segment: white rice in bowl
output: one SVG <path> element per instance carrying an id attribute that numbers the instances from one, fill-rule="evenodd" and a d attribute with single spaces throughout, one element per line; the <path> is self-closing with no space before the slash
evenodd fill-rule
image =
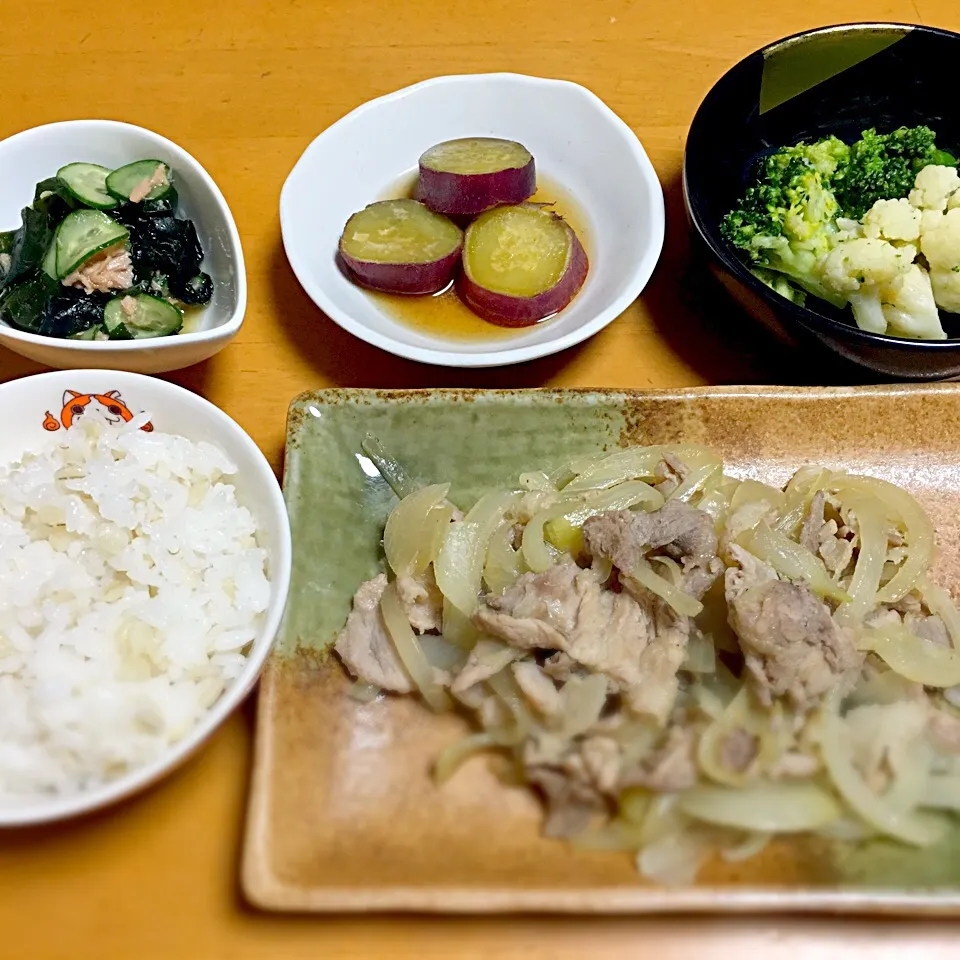
<path id="1" fill-rule="evenodd" d="M 144 415 L 119 428 L 81 421 L 41 452 L 0 470 L 0 807 L 26 806 L 44 799 L 79 793 L 155 760 L 193 728 L 241 670 L 269 599 L 268 556 L 257 543 L 255 519 L 238 501 L 232 480 L 237 468 L 217 445 L 138 429 L 148 419 Z"/>

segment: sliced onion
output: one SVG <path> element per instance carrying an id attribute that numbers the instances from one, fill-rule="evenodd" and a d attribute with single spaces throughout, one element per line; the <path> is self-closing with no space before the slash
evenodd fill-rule
<path id="1" fill-rule="evenodd" d="M 483 579 L 491 593 L 500 594 L 517 580 L 523 569 L 521 557 L 511 544 L 512 529 L 510 524 L 504 523 L 494 533 L 489 542 L 484 566 Z"/>
<path id="2" fill-rule="evenodd" d="M 716 652 L 711 636 L 703 633 L 696 629 L 691 629 L 687 645 L 685 657 L 681 669 L 698 674 L 712 674 L 716 667 Z"/>
<path id="3" fill-rule="evenodd" d="M 741 684 L 738 691 L 723 711 L 703 732 L 697 744 L 696 753 L 697 762 L 702 772 L 714 782 L 730 787 L 741 787 L 749 782 L 749 770 L 734 770 L 724 764 L 720 758 L 722 744 L 735 730 L 741 729 L 759 739 L 768 721 L 753 711 L 750 692 L 745 684 Z"/>
<path id="4" fill-rule="evenodd" d="M 520 486 L 525 490 L 532 491 L 551 492 L 555 492 L 556 488 L 554 483 L 547 474 L 541 471 L 533 471 L 520 474 L 519 479 Z"/>
<path id="5" fill-rule="evenodd" d="M 669 494 L 666 499 L 673 500 L 688 501 L 709 482 L 714 478 L 722 473 L 722 463 L 708 463 L 693 469 L 674 491 Z"/>
<path id="6" fill-rule="evenodd" d="M 736 789 L 717 785 L 698 785 L 678 795 L 678 806 L 686 814 L 704 822 L 744 830 L 757 830 L 768 833 L 793 833 L 816 829 L 839 818 L 843 810 L 831 794 L 812 782 L 785 782 L 769 781 L 753 783 Z"/>
<path id="7" fill-rule="evenodd" d="M 471 617 L 477 610 L 484 563 L 490 539 L 502 521 L 506 512 L 517 500 L 514 492 L 494 492 L 481 498 L 460 523 L 450 524 L 445 539 L 434 564 L 437 584 L 444 596 L 465 616 Z"/>
<path id="8" fill-rule="evenodd" d="M 845 502 L 855 511 L 859 538 L 859 549 L 855 568 L 848 589 L 851 600 L 840 605 L 835 614 L 836 620 L 846 626 L 860 625 L 867 613 L 874 609 L 886 558 L 887 548 L 887 532 L 884 518 L 875 499 L 859 496 L 850 498 Z"/>
<path id="9" fill-rule="evenodd" d="M 656 573 L 646 560 L 642 560 L 627 573 L 621 572 L 622 577 L 628 580 L 634 580 L 646 589 L 660 597 L 673 609 L 679 614 L 685 616 L 696 617 L 703 609 L 702 603 L 680 589 L 668 580 Z"/>
<path id="10" fill-rule="evenodd" d="M 653 478 L 656 466 L 663 460 L 661 447 L 632 447 L 590 460 L 581 459 L 570 464 L 571 471 L 577 475 L 563 489 L 570 492 L 578 490 L 601 489 L 618 484 L 631 479 L 644 477 Z"/>
<path id="11" fill-rule="evenodd" d="M 526 700 L 510 669 L 503 669 L 486 681 L 491 690 L 505 703 L 516 721 L 518 733 L 525 735 L 537 726 L 536 720 L 528 708 Z"/>
<path id="12" fill-rule="evenodd" d="M 712 835 L 693 825 L 684 825 L 671 834 L 666 834 L 644 847 L 637 856 L 637 869 L 643 876 L 665 886 L 687 886 L 694 883 L 701 867 L 715 850 L 715 840 Z"/>
<path id="13" fill-rule="evenodd" d="M 764 850 L 771 840 L 771 834 L 763 832 L 747 832 L 739 843 L 733 846 L 723 849 L 720 855 L 723 860 L 730 863 L 737 863 L 750 859 L 759 854 Z"/>
<path id="14" fill-rule="evenodd" d="M 890 625 L 864 631 L 857 643 L 858 649 L 873 651 L 892 669 L 909 680 L 930 687 L 951 687 L 960 683 L 960 651 L 922 639 L 903 626 Z"/>
<path id="15" fill-rule="evenodd" d="M 822 561 L 811 552 L 787 537 L 772 530 L 766 521 L 762 520 L 755 528 L 744 536 L 742 541 L 745 548 L 772 567 L 780 574 L 790 579 L 806 581 L 815 594 L 842 602 L 848 602 L 852 599 L 849 594 L 834 583 Z"/>
<path id="16" fill-rule="evenodd" d="M 946 824 L 940 819 L 911 811 L 904 811 L 889 803 L 881 796 L 873 792 L 853 766 L 844 725 L 839 713 L 841 694 L 836 690 L 827 698 L 820 716 L 820 751 L 826 769 L 835 788 L 856 814 L 880 832 L 910 845 L 922 847 L 934 845 L 942 839 L 946 831 Z"/>
<path id="17" fill-rule="evenodd" d="M 452 507 L 445 503 L 450 487 L 449 483 L 423 487 L 403 499 L 391 512 L 386 522 L 383 541 L 387 561 L 393 571 L 399 576 L 419 576 L 435 558 L 452 516 Z"/>
<path id="18" fill-rule="evenodd" d="M 918 581 L 917 586 L 921 593 L 924 602 L 931 613 L 940 617 L 946 627 L 954 648 L 960 650 L 960 612 L 948 592 L 942 587 L 923 576 Z"/>
<path id="19" fill-rule="evenodd" d="M 931 774 L 928 778 L 925 792 L 919 804 L 926 807 L 960 811 L 960 775 L 953 775 Z"/>
<path id="20" fill-rule="evenodd" d="M 696 507 L 706 513 L 713 519 L 715 528 L 719 532 L 725 524 L 730 508 L 732 498 L 739 486 L 739 482 L 726 477 L 721 473 L 718 482 L 705 490 L 703 495 L 697 502 Z"/>
<path id="21" fill-rule="evenodd" d="M 640 787 L 632 787 L 622 791 L 618 799 L 618 809 L 620 817 L 633 825 L 642 826 L 649 812 L 654 795 L 649 791 Z"/>
<path id="22" fill-rule="evenodd" d="M 408 621 L 394 583 L 390 583 L 381 599 L 381 612 L 400 659 L 427 704 L 436 712 L 443 712 L 450 709 L 451 703 L 447 694 L 437 682 L 434 675 L 434 669 L 426 657 L 420 643 Z"/>
<path id="23" fill-rule="evenodd" d="M 842 476 L 834 480 L 835 488 L 842 498 L 846 491 L 862 492 L 877 498 L 900 518 L 905 528 L 907 553 L 907 558 L 893 578 L 880 589 L 877 595 L 877 603 L 894 603 L 911 591 L 930 564 L 935 544 L 935 535 L 932 523 L 919 503 L 906 491 L 889 482 L 872 477 Z"/>
<path id="24" fill-rule="evenodd" d="M 446 672 L 458 670 L 464 663 L 467 655 L 466 651 L 456 645 L 452 644 L 443 637 L 430 634 L 423 634 L 418 637 L 418 641 L 427 659 L 433 667 Z"/>
<path id="25" fill-rule="evenodd" d="M 740 481 L 731 498 L 730 505 L 730 512 L 738 511 L 749 505 L 763 506 L 770 515 L 775 514 L 781 510 L 785 502 L 785 494 L 777 488 L 752 479 Z M 764 511 L 757 511 L 758 522 L 764 515 Z"/>
<path id="26" fill-rule="evenodd" d="M 442 635 L 447 642 L 469 652 L 475 645 L 479 636 L 479 632 L 470 618 L 461 613 L 448 599 L 444 597 L 442 613 Z"/>
<path id="27" fill-rule="evenodd" d="M 788 484 L 785 490 L 786 497 L 780 512 L 780 516 L 775 525 L 777 531 L 788 536 L 793 535 L 808 514 L 811 502 L 817 491 L 823 489 L 825 480 L 829 477 L 829 472 L 820 467 L 806 467 L 798 471 Z"/>
<path id="28" fill-rule="evenodd" d="M 347 694 L 350 698 L 362 703 L 369 703 L 376 699 L 382 692 L 380 688 L 365 681 L 357 680 L 347 689 Z"/>
<path id="29" fill-rule="evenodd" d="M 464 762 L 474 755 L 485 750 L 509 745 L 516 740 L 502 732 L 486 731 L 464 737 L 444 748 L 440 753 L 434 765 L 434 778 L 439 784 L 447 781 L 459 768 Z"/>
<path id="30" fill-rule="evenodd" d="M 560 731 L 561 736 L 571 739 L 585 732 L 595 725 L 606 702 L 608 686 L 606 678 L 601 674 L 592 674 L 584 678 L 571 677 L 560 690 L 560 696 L 562 725 Z"/>

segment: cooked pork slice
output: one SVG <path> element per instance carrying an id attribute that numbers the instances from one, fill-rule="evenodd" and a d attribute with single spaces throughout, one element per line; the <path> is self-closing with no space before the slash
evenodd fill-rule
<path id="1" fill-rule="evenodd" d="M 573 562 L 558 565 L 541 574 L 526 573 L 500 596 L 487 598 L 481 605 L 474 621 L 482 631 L 520 649 L 543 649 L 563 652 L 579 664 L 606 675 L 621 690 L 634 710 L 663 718 L 670 712 L 677 692 L 676 673 L 685 656 L 689 620 L 676 617 L 662 603 L 647 607 L 626 593 L 617 593 L 603 588 L 590 570 L 582 570 Z"/>
<path id="2" fill-rule="evenodd" d="M 698 600 L 702 599 L 714 584 L 725 571 L 725 563 L 718 557 L 713 557 L 704 564 L 697 564 L 689 567 L 682 575 L 680 586 L 683 591 Z"/>
<path id="3" fill-rule="evenodd" d="M 396 580 L 396 589 L 408 621 L 417 632 L 424 633 L 441 630 L 442 621 L 443 595 L 438 589 L 431 565 L 425 573 L 417 577 L 398 576 Z"/>
<path id="4" fill-rule="evenodd" d="M 521 662 L 514 663 L 512 667 L 513 673 L 519 687 L 532 706 L 544 717 L 554 717 L 561 711 L 561 700 L 559 692 L 554 682 L 535 661 L 526 660 Z"/>
<path id="5" fill-rule="evenodd" d="M 673 493 L 681 484 L 689 473 L 689 469 L 685 463 L 674 454 L 667 452 L 655 469 L 655 488 L 666 497 Z"/>
<path id="6" fill-rule="evenodd" d="M 815 551 L 823 560 L 825 565 L 832 575 L 841 574 L 849 565 L 853 558 L 854 545 L 852 541 L 844 538 L 840 538 L 832 534 L 827 538 L 823 539 Z"/>
<path id="7" fill-rule="evenodd" d="M 381 574 L 360 586 L 354 597 L 352 610 L 342 631 L 335 642 L 334 649 L 350 673 L 358 679 L 382 689 L 402 693 L 412 693 L 414 686 L 399 658 L 380 612 L 380 602 L 388 584 L 386 574 Z"/>
<path id="8" fill-rule="evenodd" d="M 598 790 L 606 794 L 614 794 L 619 780 L 621 761 L 621 749 L 617 741 L 609 737 L 601 736 L 592 736 L 584 740 L 580 746 L 580 751 L 585 772 Z"/>
<path id="9" fill-rule="evenodd" d="M 134 282 L 133 266 L 129 251 L 121 244 L 103 251 L 83 264 L 75 271 L 62 280 L 63 285 L 81 288 L 88 294 L 96 292 L 106 293 L 115 290 L 131 288 Z"/>
<path id="10" fill-rule="evenodd" d="M 588 519 L 583 526 L 584 545 L 591 555 L 607 557 L 623 572 L 628 573 L 652 550 L 664 548 L 664 552 L 676 559 L 681 559 L 688 563 L 705 563 L 716 556 L 718 543 L 712 519 L 708 514 L 681 501 L 668 501 L 660 509 L 650 512 L 625 510 L 608 512 Z"/>
<path id="11" fill-rule="evenodd" d="M 738 545 L 732 544 L 730 548 L 731 559 L 738 565 L 728 568 L 725 573 L 725 594 L 728 605 L 732 603 L 740 594 L 749 589 L 779 579 L 774 568 Z"/>
<path id="12" fill-rule="evenodd" d="M 547 766 L 531 767 L 526 770 L 528 781 L 534 786 L 540 789 L 546 802 L 547 811 L 543 831 L 546 837 L 571 837 L 583 831 L 594 815 L 605 811 L 605 802 L 594 786 L 561 770 Z"/>
<path id="13" fill-rule="evenodd" d="M 828 608 L 806 586 L 778 580 L 770 580 L 741 591 L 728 589 L 730 623 L 737 634 L 754 689 L 763 704 L 770 705 L 774 698 L 786 696 L 802 712 L 816 705 L 820 697 L 859 668 L 862 661 L 849 636 L 835 623 Z M 728 570 L 728 582 L 734 579 Z"/>
<path id="14" fill-rule="evenodd" d="M 933 615 L 928 616 L 914 613 L 906 613 L 903 618 L 903 624 L 917 636 L 929 642 L 948 647 L 952 645 L 949 633 L 943 621 L 939 616 Z"/>
<path id="15" fill-rule="evenodd" d="M 799 540 L 800 544 L 813 553 L 817 553 L 821 542 L 820 534 L 824 524 L 824 511 L 826 499 L 823 490 L 816 492 L 812 500 L 807 513 L 803 521 Z"/>
<path id="16" fill-rule="evenodd" d="M 544 663 L 543 668 L 545 673 L 557 682 L 565 682 L 574 676 L 579 677 L 588 675 L 585 669 L 567 654 L 559 651 L 549 657 Z"/>
<path id="17" fill-rule="evenodd" d="M 695 759 L 696 731 L 689 726 L 675 725 L 669 728 L 663 745 L 643 760 L 635 769 L 625 772 L 620 781 L 620 788 L 641 786 L 653 791 L 670 793 L 690 788 L 696 784 L 698 775 Z"/>
<path id="18" fill-rule="evenodd" d="M 451 692 L 459 696 L 471 688 L 500 672 L 512 662 L 522 656 L 522 650 L 507 645 L 499 641 L 481 637 L 470 652 L 466 662 L 451 684 Z"/>

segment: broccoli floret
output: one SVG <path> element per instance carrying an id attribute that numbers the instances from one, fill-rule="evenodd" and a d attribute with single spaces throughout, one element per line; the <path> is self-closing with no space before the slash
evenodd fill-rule
<path id="1" fill-rule="evenodd" d="M 751 271 L 755 277 L 785 298 L 791 302 L 801 306 L 806 302 L 806 291 L 797 288 L 782 274 L 761 268 L 753 268 Z"/>
<path id="2" fill-rule="evenodd" d="M 747 190 L 740 204 L 725 217 L 721 224 L 721 232 L 725 239 L 745 254 L 752 267 L 784 274 L 807 291 L 832 302 L 838 299 L 824 289 L 814 274 L 817 263 L 832 247 L 837 235 L 836 219 L 839 209 L 831 185 L 834 178 L 846 167 L 847 147 L 834 136 L 814 143 L 782 148 L 764 160 L 759 181 Z"/>
<path id="3" fill-rule="evenodd" d="M 878 134 L 874 128 L 863 131 L 861 138 L 850 147 L 849 163 L 835 177 L 835 191 L 844 216 L 859 220 L 879 199 L 895 199 L 907 197 L 913 187 L 917 173 L 929 164 L 956 165 L 956 159 L 936 147 L 935 134 L 928 126 L 900 127 L 889 134 Z"/>

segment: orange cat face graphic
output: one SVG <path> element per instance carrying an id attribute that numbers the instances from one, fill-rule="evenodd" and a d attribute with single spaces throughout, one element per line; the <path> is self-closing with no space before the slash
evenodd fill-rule
<path id="1" fill-rule="evenodd" d="M 103 394 L 81 394 L 68 389 L 63 396 L 63 404 L 59 419 L 53 416 L 48 410 L 42 426 L 50 432 L 58 430 L 62 426 L 68 430 L 79 418 L 92 419 L 114 425 L 127 422 L 133 419 L 134 414 L 122 399 L 118 391 L 113 391 Z M 152 424 L 148 422 L 141 427 L 142 431 L 149 432 L 153 430 Z"/>

